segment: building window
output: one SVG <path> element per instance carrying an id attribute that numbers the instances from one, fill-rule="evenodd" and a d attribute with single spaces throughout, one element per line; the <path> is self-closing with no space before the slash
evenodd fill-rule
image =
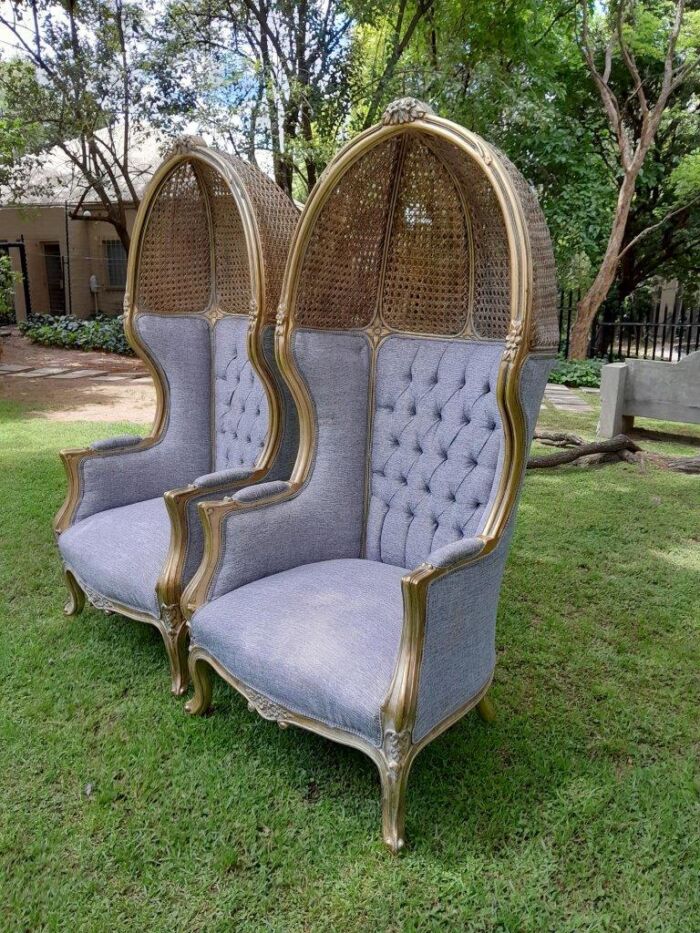
<path id="1" fill-rule="evenodd" d="M 104 249 L 106 261 L 108 287 L 115 288 L 124 289 L 126 284 L 126 277 L 127 255 L 120 240 L 117 239 L 104 241 Z"/>

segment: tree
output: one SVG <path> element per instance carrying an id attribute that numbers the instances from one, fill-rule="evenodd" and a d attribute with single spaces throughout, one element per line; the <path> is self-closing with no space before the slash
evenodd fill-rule
<path id="1" fill-rule="evenodd" d="M 275 181 L 289 194 L 303 197 L 312 188 L 345 131 L 353 108 L 362 100 L 364 121 L 371 124 L 385 101 L 392 75 L 434 0 L 401 0 L 379 9 L 370 3 L 341 0 L 276 0 L 172 0 L 159 30 L 163 38 L 160 55 L 175 72 L 175 83 L 181 88 L 190 88 L 195 74 L 198 90 L 195 106 L 201 121 L 219 135 L 222 131 L 229 143 L 255 163 L 258 150 L 270 150 Z M 381 20 L 391 24 L 376 67 L 364 82 L 358 55 L 357 33 Z M 174 72 L 158 69 L 172 83 Z"/>
<path id="2" fill-rule="evenodd" d="M 597 89 L 615 146 L 619 169 L 617 200 L 605 251 L 593 282 L 579 303 L 571 343 L 571 357 L 585 358 L 591 324 L 614 281 L 623 254 L 665 223 L 663 218 L 639 231 L 625 247 L 625 235 L 639 178 L 673 96 L 698 66 L 698 15 L 688 16 L 689 27 L 683 35 L 685 0 L 677 0 L 673 3 L 638 3 L 633 0 L 619 0 L 615 6 L 611 5 L 592 24 L 587 0 L 580 0 L 578 41 L 588 70 Z M 624 81 L 618 78 L 621 71 L 631 83 L 632 91 L 626 96 L 613 88 L 624 87 Z M 597 64 L 602 43 L 602 68 Z M 639 65 L 644 58 L 650 65 L 645 69 Z M 670 213 L 678 217 L 681 207 Z"/>
<path id="3" fill-rule="evenodd" d="M 5 6 L 0 11 L 0 23 L 14 37 L 14 56 L 0 71 L 0 90 L 4 105 L 4 120 L 29 129 L 36 142 L 32 150 L 39 161 L 52 149 L 58 148 L 83 179 L 82 192 L 74 212 L 78 212 L 88 196 L 96 199 L 103 208 L 89 219 L 109 221 L 127 251 L 130 240 L 127 225 L 127 203 L 139 204 L 138 173 L 131 165 L 131 149 L 135 133 L 144 123 L 134 115 L 145 100 L 145 77 L 140 68 L 143 51 L 139 51 L 145 16 L 143 8 L 126 0 L 32 0 Z M 13 179 L 16 196 L 26 179 L 15 175 Z"/>
<path id="4" fill-rule="evenodd" d="M 327 126 L 333 136 L 347 112 L 347 96 L 343 93 L 350 59 L 347 36 L 352 20 L 338 0 L 274 3 L 269 0 L 197 0 L 187 4 L 176 0 L 169 5 L 162 26 L 161 57 L 169 60 L 179 87 L 188 87 L 195 72 L 199 89 L 194 103 L 201 123 L 216 133 L 224 127 L 228 141 L 255 163 L 259 149 L 270 150 L 275 181 L 291 196 L 297 182 L 304 188 L 312 187 L 325 160 L 318 144 L 319 126 Z"/>
<path id="5" fill-rule="evenodd" d="M 580 286 L 601 254 L 600 245 L 611 219 L 610 200 L 616 184 L 608 152 L 602 152 L 599 144 L 607 129 L 586 79 L 586 70 L 574 41 L 572 0 L 511 0 L 506 6 L 493 0 L 474 2 L 438 3 L 425 18 L 393 79 L 392 94 L 410 93 L 428 99 L 442 115 L 452 118 L 500 146 L 536 188 L 552 234 L 560 282 L 565 287 Z"/>

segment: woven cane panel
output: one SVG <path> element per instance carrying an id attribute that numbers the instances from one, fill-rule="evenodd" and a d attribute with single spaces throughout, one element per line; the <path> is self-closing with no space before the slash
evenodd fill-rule
<path id="1" fill-rule="evenodd" d="M 461 201 L 455 184 L 445 166 L 416 135 L 408 135 L 391 226 L 391 236 L 388 248 L 384 284 L 382 316 L 385 323 L 396 330 L 444 335 L 458 334 L 465 328 L 468 316 L 470 262 L 467 230 Z"/>
<path id="2" fill-rule="evenodd" d="M 364 327 L 370 323 L 376 306 L 385 231 L 390 203 L 393 169 L 397 148 L 397 141 L 393 139 L 376 147 L 354 164 L 341 179 L 321 210 L 308 245 L 301 272 L 300 285 L 295 314 L 297 325 L 317 328 L 344 329 Z"/>
<path id="3" fill-rule="evenodd" d="M 245 235 L 242 220 L 234 199 L 226 182 L 219 172 L 207 165 L 200 164 L 198 170 L 209 201 L 212 220 L 215 250 L 216 286 L 217 303 L 222 310 L 228 313 L 247 315 L 250 307 L 251 291 L 251 277 Z"/>
<path id="4" fill-rule="evenodd" d="M 256 167 L 232 156 L 227 156 L 249 195 L 256 217 L 260 236 L 265 267 L 266 295 L 266 323 L 274 322 L 281 292 L 283 278 L 288 254 L 298 217 L 298 211 L 294 204 L 276 184 Z"/>
<path id="5" fill-rule="evenodd" d="M 557 349 L 559 341 L 559 330 L 557 300 L 556 267 L 548 227 L 535 192 L 522 175 L 504 154 L 498 152 L 513 182 L 520 199 L 529 233 L 533 271 L 532 332 L 530 336 L 530 348 L 535 349 Z"/>
<path id="6" fill-rule="evenodd" d="M 150 211 L 142 243 L 136 288 L 139 311 L 161 314 L 192 313 L 203 311 L 209 303 L 211 278 L 208 222 L 203 196 L 191 163 L 183 162 L 178 165 L 166 179 L 158 191 Z"/>
<path id="7" fill-rule="evenodd" d="M 476 335 L 488 339 L 504 339 L 510 327 L 510 268 L 507 235 L 503 216 L 495 193 L 489 181 L 475 162 L 457 147 L 442 141 L 435 141 L 434 147 L 459 183 L 470 218 L 474 252 L 474 288 L 472 318 L 472 326 Z"/>

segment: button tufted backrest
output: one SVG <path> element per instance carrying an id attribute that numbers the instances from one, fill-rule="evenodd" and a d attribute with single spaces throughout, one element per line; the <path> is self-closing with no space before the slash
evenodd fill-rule
<path id="1" fill-rule="evenodd" d="M 217 322 L 214 332 L 214 467 L 217 471 L 232 468 L 253 469 L 265 445 L 268 427 L 268 407 L 265 391 L 249 360 L 247 349 L 248 318 L 240 316 L 232 316 Z"/>
<path id="2" fill-rule="evenodd" d="M 496 380 L 504 344 L 460 340 L 454 341 L 392 336 L 386 339 L 377 353 L 371 449 L 371 480 L 365 549 L 367 558 L 405 567 L 414 567 L 437 548 L 477 533 L 484 519 L 495 482 L 502 442 L 502 429 L 496 397 Z"/>

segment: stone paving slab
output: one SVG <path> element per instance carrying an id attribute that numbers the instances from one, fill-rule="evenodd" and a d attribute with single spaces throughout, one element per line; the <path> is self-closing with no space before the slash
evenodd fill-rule
<path id="1" fill-rule="evenodd" d="M 25 365 L 13 364 L 0 364 L 0 374 L 12 374 L 29 370 L 31 368 Z"/>
<path id="2" fill-rule="evenodd" d="M 79 370 L 75 370 L 54 376 L 55 378 L 60 379 L 94 378 L 100 376 L 105 375 L 105 371 L 101 371 L 86 369 Z"/>
<path id="3" fill-rule="evenodd" d="M 18 378 L 29 378 L 55 376 L 67 372 L 66 368 L 55 368 L 47 367 L 45 368 L 32 369 L 25 372 L 19 373 L 16 374 Z"/>
<path id="4" fill-rule="evenodd" d="M 557 384 L 547 384 L 545 391 L 545 399 L 554 406 L 554 408 L 561 411 L 578 412 L 593 412 L 592 408 L 572 390 L 566 386 Z"/>

